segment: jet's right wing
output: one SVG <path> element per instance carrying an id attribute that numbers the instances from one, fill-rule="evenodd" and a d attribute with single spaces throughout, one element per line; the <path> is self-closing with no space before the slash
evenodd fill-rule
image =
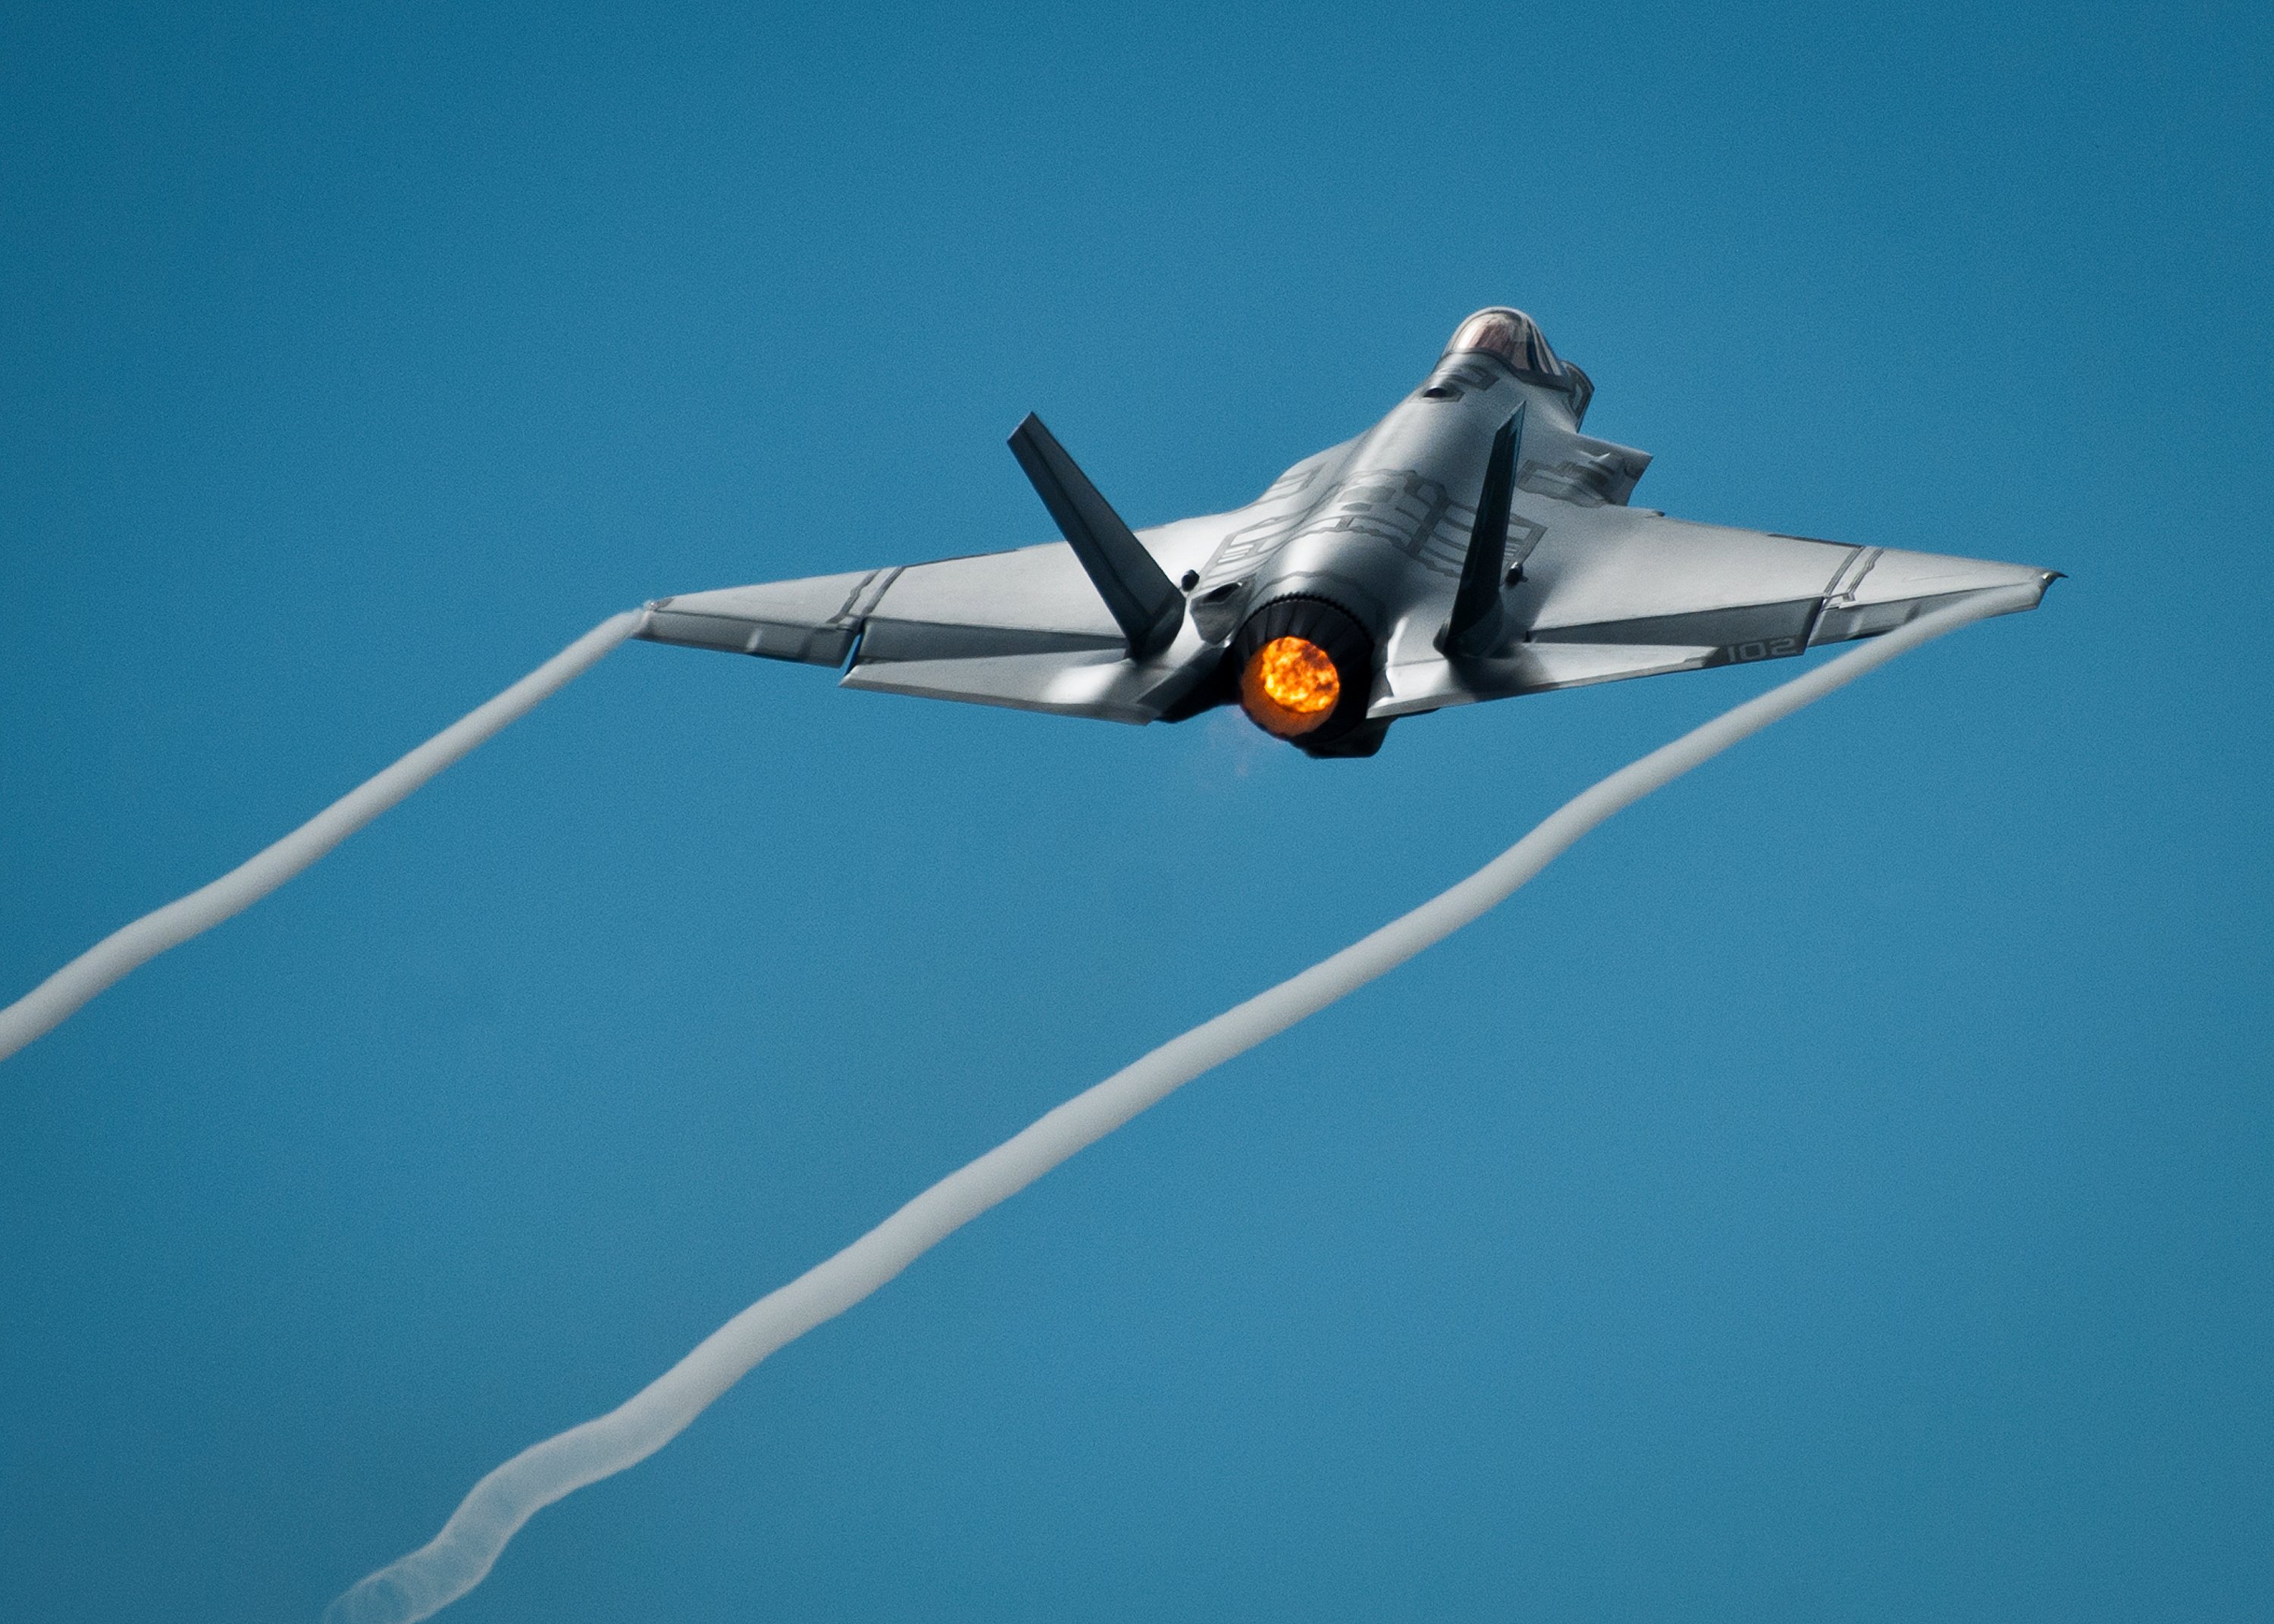
<path id="1" fill-rule="evenodd" d="M 1856 545 L 1675 520 L 1650 509 L 1519 500 L 1516 517 L 1534 538 L 1502 600 L 1502 642 L 1479 658 L 1447 659 L 1435 643 L 1452 610 L 1452 591 L 1421 605 L 1394 634 L 1371 718 L 1404 716 L 1474 700 L 1795 655 L 1824 643 L 1882 634 L 1958 598 L 2020 584 L 2044 589 L 2058 572 L 1962 557 Z"/>

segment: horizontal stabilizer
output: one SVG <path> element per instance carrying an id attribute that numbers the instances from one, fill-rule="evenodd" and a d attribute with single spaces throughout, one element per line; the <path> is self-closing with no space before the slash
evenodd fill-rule
<path id="1" fill-rule="evenodd" d="M 1118 648 L 958 658 L 860 660 L 840 681 L 843 687 L 1141 725 L 1156 720 L 1192 690 L 1207 669 L 1193 665 L 1166 668 L 1131 662 Z"/>

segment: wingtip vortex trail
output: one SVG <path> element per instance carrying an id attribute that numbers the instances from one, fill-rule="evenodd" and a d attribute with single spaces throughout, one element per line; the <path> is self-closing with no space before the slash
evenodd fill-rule
<path id="1" fill-rule="evenodd" d="M 480 1583 L 515 1533 L 545 1505 L 651 1455 L 771 1352 L 872 1294 L 945 1237 L 1199 1076 L 1358 989 L 1491 910 L 1602 821 L 1728 748 L 1910 650 L 1964 625 L 2035 602 L 2035 588 L 2018 588 L 1978 596 L 1917 618 L 1723 713 L 1582 791 L 1481 869 L 1328 959 L 1187 1031 L 1040 1117 L 1019 1133 L 924 1191 L 848 1246 L 743 1310 L 620 1408 L 523 1450 L 479 1480 L 432 1541 L 354 1585 L 327 1609 L 323 1624 L 417 1624 Z"/>
<path id="2" fill-rule="evenodd" d="M 393 1580 L 381 1575 L 365 1580 L 333 1601 L 323 1613 L 320 1624 L 413 1624 L 416 1620 L 430 1615 L 432 1609 L 420 1613 L 405 1590 Z"/>
<path id="3" fill-rule="evenodd" d="M 309 868 L 351 835 L 557 691 L 640 629 L 648 613 L 644 609 L 612 616 L 499 695 L 417 748 L 284 837 L 218 879 L 112 932 L 0 1011 L 0 1061 L 50 1031 L 139 966 L 239 913 Z"/>

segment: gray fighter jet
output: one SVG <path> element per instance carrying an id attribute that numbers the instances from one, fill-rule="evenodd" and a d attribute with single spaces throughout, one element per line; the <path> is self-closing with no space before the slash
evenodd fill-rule
<path id="1" fill-rule="evenodd" d="M 843 668 L 843 686 L 1136 723 L 1177 720 L 1234 702 L 1263 728 L 1314 756 L 1370 756 L 1394 719 L 1462 703 L 1608 680 L 1790 656 L 1826 643 L 1873 635 L 1967 595 L 2024 584 L 2042 592 L 2057 571 L 1697 523 L 1627 504 L 1650 455 L 1581 433 L 1593 385 L 1582 370 L 1555 356 L 1530 317 L 1497 306 L 1464 320 L 1423 384 L 1366 433 L 1295 463 L 1247 507 L 1132 532 L 1035 417 L 1019 425 L 1009 445 L 1066 540 L 1012 551 L 684 595 L 655 602 L 640 635 L 652 640 Z"/>

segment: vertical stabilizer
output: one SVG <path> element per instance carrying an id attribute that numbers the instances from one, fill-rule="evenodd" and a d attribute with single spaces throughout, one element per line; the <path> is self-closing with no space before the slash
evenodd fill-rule
<path id="1" fill-rule="evenodd" d="M 1030 412 L 1009 438 L 1009 446 L 1126 636 L 1131 658 L 1145 660 L 1167 650 L 1181 627 L 1185 611 L 1184 598 L 1147 550 L 1037 417 Z"/>
<path id="2" fill-rule="evenodd" d="M 1524 410 L 1521 405 L 1495 435 L 1456 599 L 1443 635 L 1442 648 L 1449 656 L 1475 658 L 1489 653 L 1501 635 L 1502 582 L 1517 447 L 1522 434 Z"/>

